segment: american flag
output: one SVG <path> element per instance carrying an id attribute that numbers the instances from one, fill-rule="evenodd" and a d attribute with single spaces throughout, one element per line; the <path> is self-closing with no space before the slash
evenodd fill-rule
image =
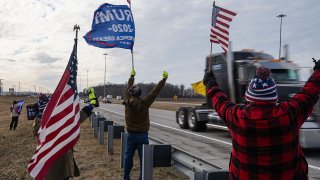
<path id="1" fill-rule="evenodd" d="M 229 25 L 231 22 L 234 16 L 236 16 L 236 13 L 219 7 L 214 5 L 213 4 L 212 16 L 211 29 L 210 38 L 210 42 L 216 43 L 221 45 L 225 52 L 228 50 L 229 40 Z"/>
<path id="2" fill-rule="evenodd" d="M 38 142 L 35 153 L 31 159 L 28 166 L 28 170 L 31 176 L 36 179 L 43 179 L 51 166 L 59 157 L 70 150 L 78 141 L 80 132 L 79 96 L 78 95 L 76 79 L 77 75 L 77 39 L 75 39 L 74 47 L 67 66 L 62 77 L 47 106 L 43 114 L 40 128 L 38 132 Z"/>

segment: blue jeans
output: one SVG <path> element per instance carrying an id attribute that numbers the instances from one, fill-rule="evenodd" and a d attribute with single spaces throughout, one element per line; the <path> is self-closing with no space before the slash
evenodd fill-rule
<path id="1" fill-rule="evenodd" d="M 142 178 L 142 150 L 143 144 L 149 144 L 148 137 L 148 133 L 128 133 L 128 136 L 126 145 L 124 165 L 124 175 L 123 179 L 126 180 L 130 180 L 130 173 L 132 169 L 133 165 L 133 159 L 135 152 L 136 148 L 138 151 L 138 152 L 140 163 L 140 173 L 139 180 L 143 179 Z"/>

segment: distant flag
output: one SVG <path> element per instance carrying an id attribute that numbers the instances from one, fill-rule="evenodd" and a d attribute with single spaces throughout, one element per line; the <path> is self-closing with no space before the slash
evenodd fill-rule
<path id="1" fill-rule="evenodd" d="M 211 29 L 210 38 L 210 42 L 216 43 L 221 45 L 225 52 L 227 52 L 229 43 L 229 30 L 230 24 L 234 16 L 236 16 L 236 13 L 217 6 L 213 5 L 212 16 Z"/>
<path id="2" fill-rule="evenodd" d="M 17 102 L 19 109 L 18 107 L 18 112 L 19 114 L 22 110 L 23 106 L 26 101 L 27 100 L 19 100 L 21 101 L 17 101 Z"/>
<path id="3" fill-rule="evenodd" d="M 199 81 L 190 85 L 192 86 L 192 87 L 195 92 L 201 95 L 204 95 L 205 97 L 206 93 L 206 88 L 204 84 L 203 85 L 203 81 Z"/>
<path id="4" fill-rule="evenodd" d="M 62 155 L 70 150 L 78 141 L 80 129 L 79 99 L 76 80 L 77 74 L 77 39 L 75 39 L 74 47 L 67 66 L 62 77 L 53 94 L 43 114 L 40 128 L 38 132 L 38 142 L 36 150 L 28 166 L 28 170 L 31 176 L 36 179 L 43 179 L 52 164 Z"/>

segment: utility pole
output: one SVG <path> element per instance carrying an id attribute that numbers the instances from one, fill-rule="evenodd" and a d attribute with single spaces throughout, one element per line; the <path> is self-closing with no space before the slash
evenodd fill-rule
<path id="1" fill-rule="evenodd" d="M 20 88 L 20 82 L 18 82 L 19 86 L 18 89 L 19 87 L 18 91 L 18 95 L 22 94 L 21 93 Z"/>
<path id="2" fill-rule="evenodd" d="M 276 17 L 280 18 L 280 40 L 279 55 L 279 61 L 281 57 L 281 41 L 282 27 L 282 18 L 283 18 L 287 16 L 285 14 L 281 14 Z"/>
<path id="3" fill-rule="evenodd" d="M 79 77 L 79 82 L 80 80 L 79 84 L 79 88 L 82 93 L 81 86 L 81 77 Z"/>
<path id="4" fill-rule="evenodd" d="M 105 89 L 106 83 L 105 85 L 106 81 L 106 56 L 109 54 L 105 53 L 103 54 L 105 57 L 105 65 L 104 78 L 104 91 L 103 95 L 104 93 L 104 99 L 105 97 Z"/>
<path id="5" fill-rule="evenodd" d="M 0 79 L 0 96 L 4 95 L 3 94 L 3 85 L 1 81 L 4 79 Z"/>
<path id="6" fill-rule="evenodd" d="M 87 69 L 87 91 L 88 89 L 88 73 L 89 71 Z"/>

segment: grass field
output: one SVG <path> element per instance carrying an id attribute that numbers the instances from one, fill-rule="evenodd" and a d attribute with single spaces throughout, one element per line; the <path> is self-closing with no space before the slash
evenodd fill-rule
<path id="1" fill-rule="evenodd" d="M 6 97 L 0 96 L 0 175 L 0 179 L 10 180 L 19 179 L 34 179 L 27 173 L 27 165 L 33 154 L 36 146 L 36 139 L 32 135 L 32 128 L 33 120 L 27 120 L 25 105 L 19 119 L 17 130 L 9 130 L 9 126 L 11 119 L 9 108 L 13 100 L 19 100 L 23 98 L 19 97 Z M 120 140 L 116 139 L 114 142 L 114 155 L 108 155 L 107 150 L 106 143 L 103 145 L 99 145 L 99 141 L 97 139 L 93 139 L 92 129 L 91 129 L 89 120 L 87 120 L 81 124 L 80 139 L 76 145 L 75 159 L 80 170 L 81 176 L 73 179 L 86 180 L 120 180 L 122 175 L 122 170 L 120 167 Z M 176 171 L 173 167 L 168 168 L 154 168 L 154 180 L 180 180 L 189 179 L 188 177 Z M 136 153 L 134 167 L 131 173 L 131 177 L 133 180 L 138 179 L 139 173 L 139 163 Z M 26 105 L 35 102 L 35 99 L 27 98 Z M 106 133 L 104 142 L 107 142 L 107 135 Z"/>

